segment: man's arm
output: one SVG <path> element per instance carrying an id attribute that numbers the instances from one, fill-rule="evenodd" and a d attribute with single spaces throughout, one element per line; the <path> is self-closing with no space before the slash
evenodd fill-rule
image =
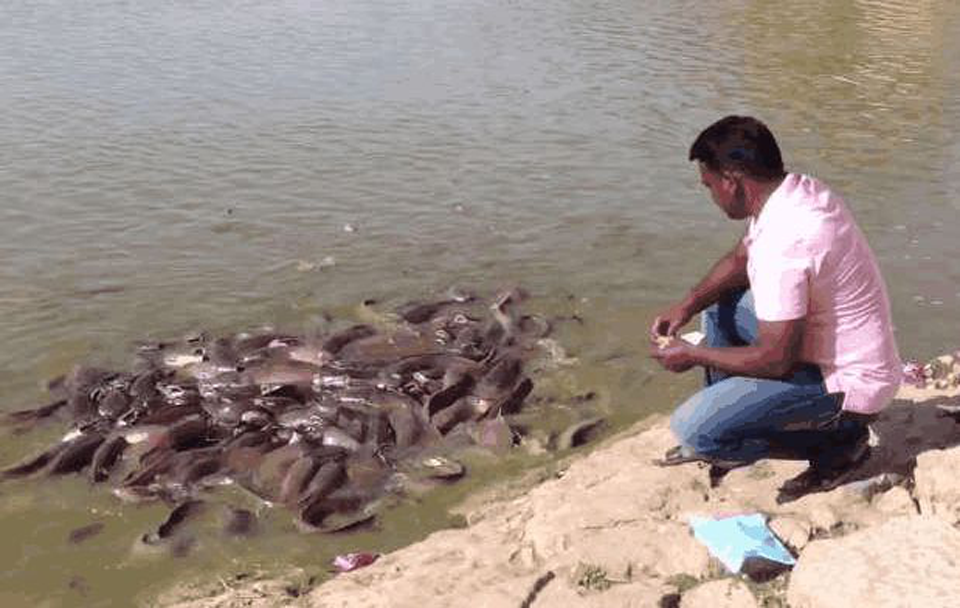
<path id="1" fill-rule="evenodd" d="M 694 347 L 693 357 L 699 365 L 709 366 L 736 375 L 770 378 L 781 378 L 787 376 L 793 369 L 798 359 L 803 327 L 803 318 L 793 320 L 772 322 L 766 321 L 758 321 L 758 339 L 756 344 L 748 346 L 715 348 L 705 347 Z"/>
<path id="2" fill-rule="evenodd" d="M 716 302 L 728 291 L 748 287 L 747 262 L 747 250 L 741 239 L 735 247 L 715 264 L 708 273 L 682 300 L 672 306 L 654 320 L 651 330 L 652 336 L 673 335 L 697 313 Z"/>
<path id="3" fill-rule="evenodd" d="M 758 321 L 758 339 L 756 344 L 742 347 L 704 347 L 688 345 L 681 340 L 674 340 L 669 346 L 660 349 L 653 345 L 651 355 L 672 371 L 684 371 L 695 365 L 708 366 L 735 375 L 778 379 L 787 376 L 793 369 L 798 359 L 803 327 L 803 318 L 793 320 L 772 322 L 766 321 Z"/>
<path id="4" fill-rule="evenodd" d="M 697 313 L 720 300 L 723 295 L 733 290 L 748 287 L 747 262 L 748 257 L 745 245 L 740 241 L 733 249 L 716 263 L 707 274 L 688 294 L 682 302 L 692 315 Z"/>

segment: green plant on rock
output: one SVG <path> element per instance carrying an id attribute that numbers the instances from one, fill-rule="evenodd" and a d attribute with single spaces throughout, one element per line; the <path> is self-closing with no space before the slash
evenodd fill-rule
<path id="1" fill-rule="evenodd" d="M 680 573 L 671 576 L 666 579 L 666 583 L 676 588 L 678 593 L 682 594 L 700 584 L 701 580 L 696 576 L 686 573 Z"/>
<path id="2" fill-rule="evenodd" d="M 577 586 L 590 591 L 603 591 L 609 588 L 615 582 L 608 578 L 606 570 L 601 566 L 581 563 L 578 567 L 575 573 L 575 578 Z"/>
<path id="3" fill-rule="evenodd" d="M 756 465 L 748 471 L 747 475 L 750 479 L 759 481 L 775 476 L 777 473 L 768 466 Z"/>
<path id="4" fill-rule="evenodd" d="M 744 578 L 745 583 L 758 601 L 759 608 L 789 608 L 785 598 L 789 579 L 789 575 L 781 575 L 769 581 L 765 582 L 756 582 L 752 581 L 748 578 Z"/>

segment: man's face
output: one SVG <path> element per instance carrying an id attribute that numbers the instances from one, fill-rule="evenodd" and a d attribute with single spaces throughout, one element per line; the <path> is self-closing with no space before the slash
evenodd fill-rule
<path id="1" fill-rule="evenodd" d="M 747 218 L 749 214 L 747 209 L 746 198 L 742 182 L 740 179 L 727 173 L 720 173 L 712 171 L 702 163 L 699 163 L 702 184 L 708 189 L 715 204 L 726 214 L 728 218 L 738 220 Z"/>

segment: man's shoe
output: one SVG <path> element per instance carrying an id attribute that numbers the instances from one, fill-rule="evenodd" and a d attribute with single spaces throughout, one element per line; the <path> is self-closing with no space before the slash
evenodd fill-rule
<path id="1" fill-rule="evenodd" d="M 812 465 L 796 476 L 784 482 L 780 487 L 777 494 L 776 499 L 777 504 L 784 504 L 796 500 L 804 495 L 818 491 L 822 481 L 819 470 Z"/>
<path id="2" fill-rule="evenodd" d="M 695 462 L 709 464 L 709 475 L 710 488 L 716 488 L 722 480 L 731 470 L 752 464 L 752 462 L 717 459 L 685 451 L 683 446 L 674 446 L 665 453 L 663 458 L 653 460 L 653 464 L 663 467 Z"/>
<path id="3" fill-rule="evenodd" d="M 735 469 L 753 464 L 753 462 L 739 461 L 728 461 L 716 460 L 711 462 L 708 473 L 710 489 L 717 488 L 728 473 Z"/>
<path id="4" fill-rule="evenodd" d="M 811 493 L 830 491 L 850 481 L 851 474 L 855 468 L 869 458 L 870 448 L 866 437 L 852 446 L 850 451 L 841 463 L 828 467 L 820 467 L 812 465 L 796 476 L 783 483 L 779 489 L 776 501 L 779 505 L 789 502 Z"/>
<path id="5" fill-rule="evenodd" d="M 684 450 L 683 446 L 677 445 L 666 451 L 663 458 L 652 460 L 653 464 L 663 467 L 672 466 L 694 462 L 702 462 L 706 459 L 693 453 L 689 453 Z"/>
<path id="6" fill-rule="evenodd" d="M 870 437 L 869 430 L 865 430 L 862 436 L 854 443 L 838 458 L 838 462 L 831 466 L 842 468 L 849 468 L 862 462 L 870 455 L 870 448 L 869 439 Z"/>

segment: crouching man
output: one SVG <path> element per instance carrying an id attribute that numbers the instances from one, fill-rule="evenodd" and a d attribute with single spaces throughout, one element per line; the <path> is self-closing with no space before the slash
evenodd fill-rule
<path id="1" fill-rule="evenodd" d="M 689 160 L 698 162 L 701 180 L 715 203 L 732 220 L 747 220 L 746 234 L 685 297 L 658 315 L 651 326 L 651 355 L 669 370 L 680 373 L 698 365 L 705 369 L 706 386 L 677 408 L 670 421 L 680 445 L 668 452 L 660 463 L 666 465 L 701 460 L 713 463 L 712 473 L 766 458 L 808 459 L 811 467 L 782 486 L 777 501 L 786 502 L 809 492 L 837 486 L 846 472 L 869 456 L 867 422 L 891 401 L 900 383 L 902 369 L 892 329 L 889 299 L 874 255 L 842 199 L 825 184 L 809 176 L 785 172 L 779 147 L 767 126 L 752 117 L 727 116 L 704 130 L 690 147 Z M 705 341 L 694 346 L 675 337 L 678 330 L 700 311 Z"/>

